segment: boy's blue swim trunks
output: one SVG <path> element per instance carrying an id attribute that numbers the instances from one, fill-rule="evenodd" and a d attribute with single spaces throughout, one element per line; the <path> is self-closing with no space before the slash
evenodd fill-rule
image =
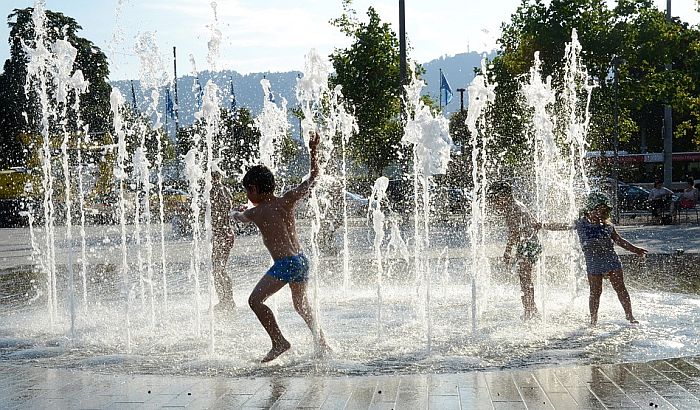
<path id="1" fill-rule="evenodd" d="M 302 252 L 297 255 L 285 257 L 274 261 L 273 265 L 267 272 L 267 274 L 277 279 L 287 282 L 305 282 L 308 280 L 309 262 L 306 256 Z"/>

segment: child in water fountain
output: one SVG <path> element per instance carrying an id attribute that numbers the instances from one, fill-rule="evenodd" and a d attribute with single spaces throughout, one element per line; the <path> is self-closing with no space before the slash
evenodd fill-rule
<path id="1" fill-rule="evenodd" d="M 256 285 L 249 298 L 249 304 L 271 339 L 273 347 L 262 360 L 263 363 L 271 361 L 289 349 L 291 345 L 283 335 L 270 308 L 263 303 L 289 283 L 294 307 L 313 333 L 317 324 L 307 297 L 307 290 L 309 263 L 301 248 L 296 230 L 294 211 L 296 203 L 308 194 L 319 173 L 317 158 L 317 149 L 320 137 L 317 133 L 312 133 L 309 143 L 311 166 L 309 178 L 296 187 L 279 197 L 274 194 L 275 185 L 274 176 L 268 168 L 262 165 L 252 166 L 245 175 L 242 182 L 249 200 L 254 206 L 241 212 L 234 212 L 233 217 L 240 222 L 253 222 L 259 228 L 264 244 L 270 253 L 274 261 L 273 265 Z M 322 331 L 319 326 L 316 341 L 323 352 L 329 350 Z"/>
<path id="2" fill-rule="evenodd" d="M 588 196 L 586 205 L 582 212 L 583 216 L 571 225 L 567 224 L 547 223 L 542 225 L 542 229 L 553 230 L 564 230 L 573 229 L 577 231 L 586 263 L 590 293 L 589 300 L 590 322 L 593 327 L 597 324 L 599 306 L 603 279 L 607 278 L 616 292 L 624 310 L 627 320 L 634 324 L 639 323 L 633 316 L 630 297 L 623 280 L 623 273 L 620 259 L 614 249 L 614 243 L 627 250 L 640 256 L 644 256 L 648 251 L 633 245 L 619 235 L 610 221 L 610 214 L 611 208 L 609 199 L 605 194 L 598 192 L 593 192 Z"/>
<path id="3" fill-rule="evenodd" d="M 218 311 L 229 311 L 235 307 L 233 296 L 232 282 L 230 277 L 226 271 L 226 266 L 235 238 L 235 233 L 229 215 L 233 207 L 233 198 L 231 192 L 222 182 L 222 177 L 221 173 L 213 170 L 212 175 L 211 204 L 213 244 L 212 242 L 212 254 L 213 272 L 215 287 L 219 301 L 215 308 Z"/>
<path id="4" fill-rule="evenodd" d="M 513 197 L 512 188 L 507 182 L 496 182 L 490 187 L 489 194 L 491 204 L 504 216 L 508 232 L 508 237 L 504 255 L 505 265 L 510 265 L 513 260 L 516 265 L 522 292 L 521 298 L 524 309 L 523 320 L 527 321 L 536 317 L 538 313 L 534 298 L 534 287 L 532 281 L 532 273 L 534 266 L 537 261 L 542 249 L 537 237 L 539 225 L 524 205 Z M 515 254 L 512 256 L 512 248 L 515 248 Z"/>

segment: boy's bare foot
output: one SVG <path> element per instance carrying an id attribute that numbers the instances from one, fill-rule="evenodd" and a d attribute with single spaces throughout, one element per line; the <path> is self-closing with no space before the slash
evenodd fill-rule
<path id="1" fill-rule="evenodd" d="M 285 341 L 276 346 L 273 345 L 272 349 L 268 353 L 261 361 L 261 363 L 265 363 L 273 360 L 288 350 L 292 346 L 289 342 L 285 340 Z"/>
<path id="2" fill-rule="evenodd" d="M 539 319 L 539 314 L 538 312 L 535 308 L 534 310 L 526 310 L 522 316 L 521 315 L 521 320 L 525 322 L 536 319 Z"/>
<path id="3" fill-rule="evenodd" d="M 631 317 L 627 317 L 627 320 L 632 324 L 637 324 L 639 323 L 635 318 L 630 316 Z"/>

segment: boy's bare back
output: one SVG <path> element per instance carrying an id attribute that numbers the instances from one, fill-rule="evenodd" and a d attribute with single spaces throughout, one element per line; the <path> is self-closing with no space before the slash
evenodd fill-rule
<path id="1" fill-rule="evenodd" d="M 243 216 L 255 224 L 259 229 L 265 245 L 274 260 L 289 256 L 293 256 L 299 254 L 302 249 L 299 243 L 294 212 L 294 208 L 298 199 L 288 197 L 288 194 L 281 197 L 275 196 L 243 212 Z"/>
<path id="2" fill-rule="evenodd" d="M 315 132 L 311 137 L 309 143 L 311 162 L 310 176 L 298 186 L 279 197 L 270 192 L 260 193 L 255 186 L 245 187 L 247 196 L 254 206 L 242 212 L 233 213 L 234 218 L 243 222 L 253 222 L 261 232 L 264 244 L 274 260 L 297 255 L 302 251 L 297 234 L 294 210 L 297 202 L 308 194 L 319 173 L 317 158 L 317 148 L 320 137 Z"/>

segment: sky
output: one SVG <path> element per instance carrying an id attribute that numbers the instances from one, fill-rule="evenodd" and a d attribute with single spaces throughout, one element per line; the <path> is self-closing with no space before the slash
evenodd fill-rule
<path id="1" fill-rule="evenodd" d="M 304 56 L 314 47 L 321 55 L 328 55 L 336 48 L 344 48 L 351 41 L 328 22 L 342 14 L 341 0 L 76 0 L 45 0 L 47 9 L 61 12 L 76 19 L 83 28 L 78 34 L 92 41 L 105 52 L 110 60 L 111 80 L 138 79 L 141 63 L 135 50 L 136 40 L 145 36 L 155 39 L 151 54 L 160 56 L 161 63 L 172 74 L 172 46 L 178 46 L 178 76 L 199 70 L 214 69 L 231 69 L 240 73 L 303 70 Z M 473 51 L 483 52 L 495 49 L 502 22 L 507 21 L 521 0 L 434 0 L 428 1 L 406 0 L 406 31 L 411 50 L 408 56 L 419 62 L 426 62 L 441 56 Z M 366 10 L 370 5 L 376 9 L 383 21 L 389 22 L 398 33 L 398 0 L 353 0 L 353 7 L 362 21 L 366 20 Z M 672 14 L 692 24 L 700 24 L 700 14 L 695 10 L 696 0 L 673 0 Z M 7 16 L 14 8 L 33 7 L 35 0 L 0 0 L 0 14 Z M 213 27 L 220 31 L 219 54 L 209 62 L 207 57 Z M 9 52 L 7 23 L 0 26 L 0 61 L 7 59 Z M 659 8 L 665 9 L 666 0 L 654 0 Z"/>

